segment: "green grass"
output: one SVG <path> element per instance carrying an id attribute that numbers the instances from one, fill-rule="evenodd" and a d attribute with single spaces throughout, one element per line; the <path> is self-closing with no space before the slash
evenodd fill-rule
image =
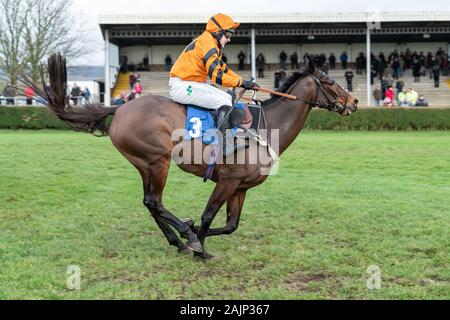
<path id="1" fill-rule="evenodd" d="M 205 263 L 194 260 L 191 256 L 179 256 L 174 247 L 170 247 L 142 204 L 141 180 L 137 172 L 114 148 L 108 138 L 96 138 L 89 135 L 64 131 L 2 131 L 0 138 L 0 299 L 323 299 L 450 299 L 450 131 L 406 132 L 304 132 L 282 158 L 279 173 L 260 186 L 249 191 L 239 228 L 234 235 L 207 239 L 206 247 L 217 259 Z M 173 165 L 164 198 L 166 207 L 178 216 L 199 219 L 213 185 L 183 173 Z M 79 265 L 82 271 L 81 290 L 71 292 L 66 285 L 68 265 Z M 372 265 L 380 266 L 382 279 L 381 290 L 367 290 L 367 268 Z M 213 225 L 221 226 L 225 220 L 223 209 Z"/>

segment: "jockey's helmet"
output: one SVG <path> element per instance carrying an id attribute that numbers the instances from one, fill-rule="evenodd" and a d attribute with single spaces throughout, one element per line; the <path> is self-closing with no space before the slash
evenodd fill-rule
<path id="1" fill-rule="evenodd" d="M 233 22 L 235 21 L 229 16 L 221 13 L 219 13 L 210 18 L 206 26 L 206 31 L 212 33 L 225 32 L 229 32 L 234 33 L 234 29 L 238 28 L 240 24 L 240 23 Z"/>

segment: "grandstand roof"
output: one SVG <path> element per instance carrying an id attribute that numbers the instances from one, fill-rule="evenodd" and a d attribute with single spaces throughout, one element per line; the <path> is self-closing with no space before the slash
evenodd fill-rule
<path id="1" fill-rule="evenodd" d="M 248 43 L 251 28 L 256 28 L 256 38 L 258 43 L 291 43 L 360 42 L 364 41 L 368 22 L 379 21 L 382 29 L 372 31 L 372 41 L 404 42 L 409 41 L 425 42 L 430 41 L 447 41 L 450 37 L 450 11 L 434 12 L 429 12 L 335 12 L 321 13 L 311 12 L 307 13 L 253 14 L 233 14 L 233 18 L 242 24 L 233 38 L 233 43 Z M 203 32 L 205 23 L 211 16 L 200 14 L 191 14 L 187 15 L 175 14 L 165 15 L 104 15 L 99 17 L 99 22 L 102 30 L 110 29 L 110 41 L 120 46 L 137 45 L 145 43 L 149 45 L 168 44 L 186 44 L 186 38 L 192 38 Z"/>
<path id="2" fill-rule="evenodd" d="M 233 15 L 234 19 L 242 23 L 256 23 L 261 24 L 284 23 L 358 23 L 370 21 L 372 19 L 374 12 L 333 12 L 317 13 L 312 12 L 308 13 L 302 13 L 268 14 L 264 13 L 260 14 L 237 14 Z M 211 17 L 208 15 L 183 15 L 177 14 L 169 15 L 100 15 L 99 20 L 100 25 L 141 24 L 204 24 Z M 380 12 L 379 17 L 381 22 L 409 22 L 432 21 L 450 21 L 450 12 L 442 11 L 431 11 L 429 12 Z"/>

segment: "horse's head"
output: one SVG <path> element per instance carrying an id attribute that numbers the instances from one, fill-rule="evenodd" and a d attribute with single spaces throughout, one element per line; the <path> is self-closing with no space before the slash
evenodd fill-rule
<path id="1" fill-rule="evenodd" d="M 354 97 L 345 89 L 334 80 L 316 67 L 312 59 L 306 57 L 305 61 L 305 65 L 308 70 L 309 75 L 313 78 L 318 88 L 318 94 L 317 98 L 318 106 L 338 113 L 344 116 L 348 116 L 352 113 L 357 111 L 358 100 Z"/>

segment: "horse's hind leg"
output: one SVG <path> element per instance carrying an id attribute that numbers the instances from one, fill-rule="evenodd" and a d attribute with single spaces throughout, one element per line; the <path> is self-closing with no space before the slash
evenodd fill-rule
<path id="1" fill-rule="evenodd" d="M 170 159 L 162 158 L 161 160 L 156 162 L 148 168 L 146 176 L 150 186 L 145 190 L 144 203 L 152 214 L 152 216 L 157 217 L 161 221 L 165 223 L 167 228 L 161 229 L 165 233 L 171 231 L 169 225 L 176 229 L 182 236 L 188 239 L 187 247 L 196 252 L 202 252 L 203 250 L 202 246 L 197 237 L 192 231 L 188 225 L 180 220 L 164 207 L 162 203 L 162 195 L 167 179 L 169 167 Z M 170 233 L 170 238 L 168 238 L 169 243 L 177 245 L 181 242 L 176 235 Z M 184 251 L 185 250 L 184 246 L 177 246 L 180 251 Z"/>
<path id="2" fill-rule="evenodd" d="M 151 208 L 148 208 L 150 212 L 156 223 L 163 233 L 168 241 L 170 245 L 174 246 L 178 248 L 178 252 L 182 253 L 190 251 L 188 247 L 179 239 L 175 233 L 164 219 L 160 216 L 158 212 L 154 210 L 152 212 Z M 139 170 L 141 174 L 143 180 L 144 188 L 144 204 L 146 203 L 145 199 L 150 197 L 151 187 L 151 179 L 150 175 L 145 173 L 141 170 Z"/>

